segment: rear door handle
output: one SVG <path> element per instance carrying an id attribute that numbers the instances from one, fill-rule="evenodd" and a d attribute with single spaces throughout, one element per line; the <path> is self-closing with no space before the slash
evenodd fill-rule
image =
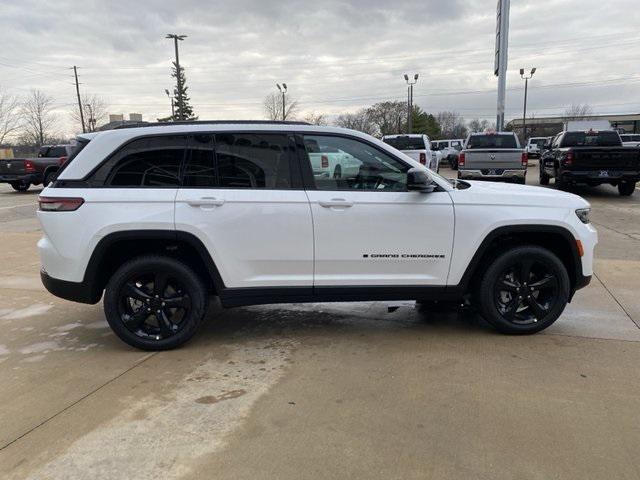
<path id="1" fill-rule="evenodd" d="M 225 203 L 224 199 L 221 199 L 213 197 L 202 197 L 199 199 L 187 200 L 188 205 L 193 207 L 210 206 L 221 206 Z"/>
<path id="2" fill-rule="evenodd" d="M 348 201 L 344 199 L 340 199 L 336 198 L 326 201 L 318 201 L 319 205 L 325 208 L 330 208 L 334 207 L 343 208 L 348 208 L 353 206 L 353 202 Z"/>

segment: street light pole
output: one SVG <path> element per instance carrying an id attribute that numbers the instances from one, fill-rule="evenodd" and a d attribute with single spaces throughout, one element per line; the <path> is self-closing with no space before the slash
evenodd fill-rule
<path id="1" fill-rule="evenodd" d="M 528 80 L 532 78 L 536 71 L 535 67 L 530 70 L 529 74 L 525 74 L 525 69 L 521 67 L 520 72 L 521 78 L 525 80 L 524 102 L 523 115 L 523 142 L 526 142 L 526 114 L 527 106 L 528 84 Z"/>
<path id="2" fill-rule="evenodd" d="M 417 82 L 419 75 L 415 74 L 412 81 L 410 80 L 408 75 L 405 73 L 404 78 L 407 83 L 408 87 L 408 96 L 407 127 L 407 133 L 412 133 L 413 94 L 413 85 Z"/>
<path id="3" fill-rule="evenodd" d="M 178 120 L 184 120 L 183 103 L 183 95 L 182 76 L 179 61 L 179 55 L 178 42 L 183 40 L 188 37 L 185 35 L 171 34 L 167 34 L 165 38 L 174 40 L 175 55 L 176 71 L 177 76 L 178 104 Z"/>
<path id="4" fill-rule="evenodd" d="M 285 95 L 287 91 L 287 87 L 286 83 L 282 83 L 282 87 L 280 84 L 276 84 L 279 91 L 281 92 L 282 96 L 282 120 L 286 122 L 286 106 Z"/>

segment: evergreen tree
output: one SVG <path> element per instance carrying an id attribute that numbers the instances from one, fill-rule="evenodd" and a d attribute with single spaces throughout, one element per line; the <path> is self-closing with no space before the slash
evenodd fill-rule
<path id="1" fill-rule="evenodd" d="M 442 134 L 441 127 L 434 116 L 424 111 L 418 106 L 414 104 L 413 108 L 412 129 L 412 133 L 419 134 L 427 134 L 431 140 L 441 138 Z"/>
<path id="2" fill-rule="evenodd" d="M 184 68 L 180 65 L 180 72 L 177 71 L 177 67 L 175 62 L 173 62 L 172 72 L 171 76 L 176 79 L 176 85 L 173 92 L 174 96 L 175 114 L 169 118 L 173 121 L 180 120 L 180 107 L 178 89 L 178 75 L 180 76 L 179 81 L 182 86 L 182 112 L 183 120 L 198 120 L 198 117 L 194 116 L 193 108 L 190 104 L 190 99 L 187 92 L 188 88 L 186 85 L 186 78 Z"/>

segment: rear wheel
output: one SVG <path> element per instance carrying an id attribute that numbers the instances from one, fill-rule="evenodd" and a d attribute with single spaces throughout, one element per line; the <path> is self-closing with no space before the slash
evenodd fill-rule
<path id="1" fill-rule="evenodd" d="M 144 256 L 132 260 L 121 266 L 111 278 L 105 290 L 104 309 L 108 323 L 119 338 L 130 345 L 143 350 L 167 350 L 183 344 L 193 336 L 202 322 L 206 308 L 206 290 L 201 280 L 193 270 L 185 264 L 172 258 L 160 256 Z"/>
<path id="2" fill-rule="evenodd" d="M 342 176 L 341 171 L 341 166 L 339 165 L 337 165 L 334 170 L 333 178 L 336 179 L 341 179 Z"/>
<path id="3" fill-rule="evenodd" d="M 524 246 L 511 249 L 495 259 L 481 279 L 479 294 L 480 311 L 486 320 L 502 333 L 515 334 L 531 334 L 542 330 L 553 324 L 563 311 L 568 301 L 570 289 L 570 281 L 564 264 L 551 252 L 538 246 Z"/>
<path id="4" fill-rule="evenodd" d="M 11 185 L 13 189 L 20 192 L 24 192 L 28 190 L 30 186 L 30 183 L 20 182 L 12 182 Z"/>
<path id="5" fill-rule="evenodd" d="M 544 162 L 540 161 L 539 178 L 539 183 L 542 185 L 549 185 L 550 177 L 544 171 L 543 167 L 543 163 Z"/>
<path id="6" fill-rule="evenodd" d="M 560 173 L 561 172 L 556 171 L 555 181 L 555 185 L 556 185 L 558 189 L 565 191 L 569 189 L 569 185 L 567 181 L 563 179 Z"/>
<path id="7" fill-rule="evenodd" d="M 43 182 L 43 186 L 46 187 L 50 184 L 53 179 L 55 172 L 50 171 L 45 174 Z"/>
<path id="8" fill-rule="evenodd" d="M 635 190 L 636 186 L 636 183 L 632 181 L 628 182 L 620 182 L 618 185 L 618 190 L 620 195 L 623 196 L 629 196 L 633 194 Z"/>

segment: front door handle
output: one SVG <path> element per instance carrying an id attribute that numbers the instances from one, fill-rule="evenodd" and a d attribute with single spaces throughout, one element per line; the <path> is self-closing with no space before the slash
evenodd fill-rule
<path id="1" fill-rule="evenodd" d="M 187 204 L 193 207 L 210 206 L 221 206 L 225 203 L 224 199 L 213 197 L 202 197 L 199 199 L 187 200 Z"/>
<path id="2" fill-rule="evenodd" d="M 336 198 L 326 201 L 318 201 L 319 205 L 325 208 L 330 208 L 334 207 L 341 208 L 348 208 L 353 206 L 353 202 L 348 201 L 344 199 Z"/>

